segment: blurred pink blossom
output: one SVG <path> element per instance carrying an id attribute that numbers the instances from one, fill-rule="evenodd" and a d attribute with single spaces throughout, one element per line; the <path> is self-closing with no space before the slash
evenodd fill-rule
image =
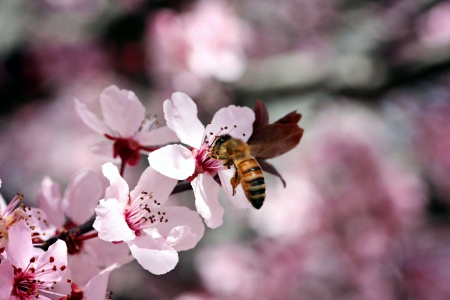
<path id="1" fill-rule="evenodd" d="M 244 50 L 244 44 L 249 36 L 244 24 L 234 13 L 225 1 L 215 0 L 204 0 L 196 3 L 191 10 L 178 15 L 172 11 L 162 11 L 153 16 L 149 24 L 149 48 L 148 52 L 152 63 L 151 70 L 156 79 L 162 80 L 166 78 L 173 89 L 185 92 L 193 96 L 197 96 L 206 81 L 212 77 L 225 82 L 238 80 L 245 69 L 246 61 Z"/>
<path id="2" fill-rule="evenodd" d="M 445 46 L 450 44 L 450 2 L 446 1 L 441 2 L 443 3 L 439 3 L 434 6 L 422 17 L 418 23 L 418 30 L 420 41 L 429 47 L 436 47 Z"/>
<path id="3" fill-rule="evenodd" d="M 417 156 L 432 184 L 439 198 L 450 204 L 450 121 L 450 103 L 442 101 L 420 109 L 413 118 L 414 124 L 414 146 Z"/>

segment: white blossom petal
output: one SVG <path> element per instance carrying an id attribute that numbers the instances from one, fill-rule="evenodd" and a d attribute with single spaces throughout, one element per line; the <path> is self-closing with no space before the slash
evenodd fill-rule
<path id="1" fill-rule="evenodd" d="M 175 132 L 180 139 L 181 142 L 197 149 L 199 149 L 203 141 L 204 129 L 205 129 L 203 125 L 197 117 L 197 107 L 193 100 L 187 95 L 180 92 L 172 93 L 172 100 L 165 100 L 163 107 L 167 126 Z"/>
<path id="2" fill-rule="evenodd" d="M 128 225 L 125 220 L 123 213 L 123 207 L 118 203 L 116 199 L 107 199 L 106 201 L 102 199 L 99 204 L 95 209 L 97 216 L 93 225 L 94 229 L 98 230 L 98 235 L 100 239 L 111 242 L 115 242 L 126 241 L 134 239 L 135 237 L 134 231 L 130 229 Z"/>
<path id="3" fill-rule="evenodd" d="M 145 108 L 133 92 L 125 90 L 121 90 L 116 86 L 111 86 L 105 89 L 104 89 L 100 96 L 100 99 L 102 110 L 106 124 L 115 131 L 122 137 L 131 137 L 138 129 L 145 116 Z"/>
<path id="4" fill-rule="evenodd" d="M 204 233 L 204 225 L 197 212 L 191 210 L 185 207 L 164 207 L 163 210 L 168 218 L 168 222 L 160 223 L 146 231 L 149 234 L 155 237 L 164 237 L 166 240 L 166 244 L 172 247 L 177 251 L 181 251 L 190 249 L 194 247 L 202 237 Z"/>
<path id="5" fill-rule="evenodd" d="M 237 107 L 233 105 L 229 106 L 221 109 L 216 112 L 211 122 L 207 127 L 206 132 L 212 132 L 216 135 L 219 134 L 219 135 L 227 133 L 231 135 L 232 137 L 241 139 L 245 142 L 249 139 L 252 133 L 253 129 L 253 125 L 255 118 L 254 111 L 247 107 Z M 222 133 L 219 133 L 223 127 Z"/>
<path id="6" fill-rule="evenodd" d="M 164 144 L 179 142 L 179 139 L 176 133 L 167 126 L 164 126 L 157 128 L 154 130 L 149 131 L 140 133 L 137 137 L 137 141 L 142 145 L 146 146 L 159 145 L 166 145 Z"/>
<path id="7" fill-rule="evenodd" d="M 98 133 L 102 135 L 111 133 L 110 132 L 110 130 L 106 124 L 102 121 L 94 114 L 88 110 L 85 104 L 80 102 L 78 99 L 74 99 L 75 106 L 75 110 L 78 115 L 85 124 L 93 130 Z"/>
<path id="8" fill-rule="evenodd" d="M 218 172 L 221 181 L 222 187 L 229 200 L 238 208 L 244 209 L 245 208 L 251 208 L 253 207 L 247 198 L 240 183 L 236 188 L 236 193 L 233 197 L 233 192 L 230 180 L 233 177 L 235 172 L 236 172 L 234 168 L 230 168 L 232 169 L 222 170 Z"/>
<path id="9" fill-rule="evenodd" d="M 14 270 L 12 266 L 8 260 L 2 260 L 2 262 L 0 265 L 0 300 L 6 300 L 10 298 L 13 287 L 14 281 Z"/>
<path id="10" fill-rule="evenodd" d="M 178 262 L 178 253 L 172 248 L 168 246 L 164 243 L 159 241 L 154 240 L 148 236 L 143 236 L 141 237 L 137 237 L 135 240 L 128 242 L 131 252 L 141 266 L 152 273 L 158 275 L 164 274 L 170 271 L 175 267 Z"/>
<path id="11" fill-rule="evenodd" d="M 127 183 L 121 176 L 116 166 L 111 163 L 107 163 L 102 166 L 102 170 L 104 175 L 110 182 L 110 186 L 106 189 L 105 194 L 105 199 L 114 198 L 120 203 L 122 207 L 126 206 L 128 202 L 129 192 L 129 187 Z"/>
<path id="12" fill-rule="evenodd" d="M 180 180 L 186 179 L 194 173 L 195 169 L 196 161 L 191 151 L 188 149 L 180 145 L 169 145 L 152 152 L 149 155 L 149 160 L 150 166 L 162 174 L 168 177 Z"/>
<path id="13" fill-rule="evenodd" d="M 44 275 L 40 276 L 42 280 L 47 282 L 52 281 L 59 281 L 62 277 L 65 272 L 65 269 L 61 269 L 62 265 L 63 266 L 67 267 L 67 246 L 65 242 L 61 240 L 57 240 L 53 245 L 51 245 L 47 251 L 37 258 L 35 265 L 37 267 L 46 265 L 46 268 L 51 268 L 52 266 L 56 266 L 56 271 L 48 272 Z M 49 260 L 52 260 L 52 262 L 49 266 Z"/>
<path id="14" fill-rule="evenodd" d="M 101 183 L 96 173 L 92 170 L 86 169 L 78 172 L 71 177 L 69 184 L 65 191 L 64 197 L 62 202 L 65 214 L 76 224 L 82 224 L 91 218 L 94 212 L 94 208 L 97 206 L 102 194 L 102 188 Z"/>
<path id="15" fill-rule="evenodd" d="M 89 146 L 89 150 L 93 153 L 106 161 L 111 162 L 114 164 L 118 164 L 122 163 L 120 157 L 113 158 L 113 143 L 110 141 L 102 141 L 100 142 L 99 142 Z"/>
<path id="16" fill-rule="evenodd" d="M 33 255 L 33 249 L 32 242 L 30 237 L 32 232 L 30 228 L 26 225 L 25 221 L 21 220 L 14 225 L 9 228 L 8 233 L 8 239 L 9 241 L 6 247 L 6 251 L 8 260 L 13 266 L 25 268 L 29 263 L 29 262 Z"/>
<path id="17" fill-rule="evenodd" d="M 65 222 L 65 217 L 63 213 L 62 204 L 62 197 L 59 188 L 58 184 L 54 182 L 47 176 L 42 180 L 38 198 L 39 206 L 47 215 L 47 221 L 51 224 L 57 227 L 61 227 Z"/>
<path id="18" fill-rule="evenodd" d="M 162 204 L 166 201 L 169 196 L 177 183 L 177 180 L 163 175 L 151 167 L 147 167 L 141 176 L 134 190 L 130 192 L 130 198 L 133 200 L 137 198 L 144 191 L 149 193 L 153 193 L 153 198 Z"/>
<path id="19" fill-rule="evenodd" d="M 192 185 L 195 196 L 195 204 L 198 212 L 205 220 L 206 225 L 211 228 L 216 228 L 222 225 L 223 219 L 224 210 L 220 204 L 218 200 L 219 184 L 208 174 L 200 174 L 192 181 Z"/>
<path id="20" fill-rule="evenodd" d="M 105 297 L 108 281 L 110 272 L 115 268 L 109 268 L 104 270 L 92 278 L 85 287 L 84 291 L 86 299 L 104 299 Z"/>

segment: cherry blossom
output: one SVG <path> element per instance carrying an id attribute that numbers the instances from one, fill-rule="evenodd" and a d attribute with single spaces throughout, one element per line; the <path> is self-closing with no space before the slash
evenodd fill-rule
<path id="1" fill-rule="evenodd" d="M 95 210 L 97 215 L 93 226 L 98 232 L 99 238 L 109 242 L 123 242 L 127 243 L 133 256 L 147 270 L 155 274 L 163 274 L 173 269 L 178 261 L 177 251 L 187 250 L 193 248 L 203 235 L 204 227 L 197 214 L 184 207 L 165 207 L 164 203 L 176 185 L 177 180 L 166 177 L 149 167 L 144 171 L 135 188 L 130 193 L 128 184 L 120 175 L 117 168 L 111 163 L 106 163 L 103 167 L 103 174 L 110 180 L 110 186 L 106 189 L 105 196 Z"/>
<path id="2" fill-rule="evenodd" d="M 131 91 L 121 90 L 116 86 L 111 86 L 103 90 L 100 96 L 100 100 L 104 121 L 101 121 L 97 116 L 87 109 L 86 105 L 75 99 L 75 108 L 77 113 L 86 125 L 113 142 L 112 152 L 110 143 L 105 141 L 92 145 L 91 150 L 96 154 L 110 158 L 112 156 L 115 158 L 119 157 L 122 161 L 122 168 L 127 164 L 131 166 L 136 166 L 140 159 L 140 151 L 152 151 L 159 148 L 157 145 L 161 145 L 177 141 L 175 134 L 166 126 L 158 127 L 158 122 L 154 116 L 149 115 L 145 115 L 145 108 L 134 93 Z"/>
<path id="3" fill-rule="evenodd" d="M 8 229 L 19 221 L 26 218 L 25 213 L 22 208 L 15 208 L 19 202 L 22 198 L 22 195 L 18 194 L 11 200 L 11 202 L 7 205 L 1 194 L 0 196 L 0 248 L 5 247 L 8 242 Z"/>
<path id="4" fill-rule="evenodd" d="M 211 122 L 205 128 L 197 117 L 197 106 L 190 97 L 183 93 L 177 92 L 172 94 L 172 99 L 164 101 L 164 110 L 167 126 L 175 132 L 180 139 L 181 143 L 188 145 L 190 149 L 179 145 L 172 145 L 166 146 L 149 154 L 149 161 L 151 166 L 163 175 L 180 180 L 187 179 L 191 182 L 196 198 L 195 202 L 197 210 L 209 227 L 216 228 L 222 224 L 223 209 L 218 202 L 219 185 L 214 178 L 218 175 L 223 188 L 228 197 L 237 208 L 247 208 L 251 206 L 239 184 L 234 195 L 230 181 L 235 172 L 234 167 L 230 168 L 225 167 L 223 163 L 210 157 L 210 145 L 218 135 L 227 134 L 246 142 L 252 133 L 252 125 L 255 119 L 254 113 L 250 108 L 231 105 L 216 112 Z"/>
<path id="5" fill-rule="evenodd" d="M 84 169 L 74 174 L 71 178 L 63 196 L 61 194 L 57 183 L 53 182 L 49 177 L 45 177 L 42 182 L 38 200 L 39 200 L 40 209 L 34 209 L 30 214 L 45 216 L 46 223 L 37 223 L 34 232 L 34 238 L 39 237 L 44 240 L 54 235 L 73 228 L 86 222 L 93 216 L 94 210 L 97 205 L 102 193 L 101 183 L 96 173 L 92 170 L 88 169 Z M 83 286 L 94 276 L 99 272 L 100 268 L 111 264 L 121 259 L 128 259 L 129 262 L 132 258 L 128 254 L 128 248 L 124 245 L 116 245 L 105 242 L 97 238 L 91 239 L 85 239 L 91 236 L 89 235 L 71 236 L 71 243 L 68 243 L 68 266 L 70 273 L 71 279 L 79 285 Z"/>
<path id="6" fill-rule="evenodd" d="M 50 299 L 49 296 L 58 296 L 52 289 L 55 283 L 61 279 L 65 272 L 67 261 L 67 248 L 64 242 L 59 239 L 56 243 L 49 247 L 48 251 L 38 255 L 34 254 L 34 249 L 30 238 L 31 234 L 31 229 L 26 225 L 24 221 L 20 221 L 14 226 L 10 228 L 10 240 L 6 248 L 7 260 L 2 260 L 0 267 L 0 299 L 19 299 L 23 300 L 40 298 L 41 299 Z M 60 294 L 59 296 L 65 296 Z"/>

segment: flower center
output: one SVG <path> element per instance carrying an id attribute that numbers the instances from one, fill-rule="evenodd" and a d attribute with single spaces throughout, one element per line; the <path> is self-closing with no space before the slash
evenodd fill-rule
<path id="1" fill-rule="evenodd" d="M 11 295 L 20 297 L 19 299 L 23 298 L 21 297 L 29 296 L 33 295 L 37 288 L 36 280 L 26 272 L 20 272 L 14 279 L 14 286 Z M 15 271 L 16 273 L 16 268 Z"/>
<path id="2" fill-rule="evenodd" d="M 137 236 L 141 235 L 141 231 L 154 225 L 158 223 L 167 223 L 168 219 L 165 212 L 160 209 L 161 204 L 155 199 L 153 199 L 153 193 L 142 191 L 140 195 L 136 198 L 126 210 L 124 214 L 127 223 L 130 229 L 134 230 Z"/>

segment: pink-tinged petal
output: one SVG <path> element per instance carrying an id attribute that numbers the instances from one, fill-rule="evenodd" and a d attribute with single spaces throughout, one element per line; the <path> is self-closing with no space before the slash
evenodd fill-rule
<path id="1" fill-rule="evenodd" d="M 94 213 L 94 208 L 97 206 L 102 194 L 102 186 L 97 174 L 92 170 L 86 169 L 78 172 L 71 177 L 69 184 L 65 191 L 64 197 L 62 201 L 65 214 L 76 224 L 82 224 L 91 218 Z"/>
<path id="2" fill-rule="evenodd" d="M 192 181 L 192 185 L 195 196 L 195 204 L 198 212 L 205 220 L 206 225 L 211 228 L 216 228 L 222 225 L 223 221 L 223 217 L 224 211 L 218 200 L 219 184 L 208 174 L 200 174 Z"/>
<path id="3" fill-rule="evenodd" d="M 113 145 L 114 144 L 109 141 L 103 141 L 99 142 L 89 146 L 89 150 L 96 155 L 100 157 L 106 161 L 111 162 L 114 164 L 118 164 L 122 163 L 120 157 L 113 158 Z"/>
<path id="4" fill-rule="evenodd" d="M 142 145 L 146 146 L 159 145 L 166 145 L 164 144 L 179 142 L 179 139 L 175 132 L 172 130 L 167 126 L 164 126 L 157 128 L 154 130 L 149 131 L 140 133 L 137 137 L 138 142 Z"/>
<path id="5" fill-rule="evenodd" d="M 125 243 L 121 243 L 117 244 L 104 241 L 100 239 L 90 239 L 85 241 L 83 245 L 86 255 L 92 257 L 95 261 L 97 266 L 104 267 L 114 264 L 122 265 L 132 261 L 134 258 L 130 255 L 129 246 Z"/>
<path id="6" fill-rule="evenodd" d="M 171 193 L 177 183 L 177 180 L 163 175 L 151 167 L 147 167 L 145 171 L 142 174 L 134 190 L 130 192 L 130 198 L 133 200 L 140 196 L 142 191 L 144 191 L 150 194 L 153 193 L 153 199 L 157 200 L 159 203 L 163 204 Z"/>
<path id="7" fill-rule="evenodd" d="M 230 181 L 235 172 L 234 168 L 231 169 L 223 170 L 218 172 L 222 185 L 222 187 L 229 200 L 238 208 L 242 209 L 251 208 L 253 207 L 246 197 L 241 184 L 236 187 L 236 192 L 233 197 L 233 192 L 232 187 Z"/>
<path id="8" fill-rule="evenodd" d="M 35 265 L 36 269 L 51 269 L 56 265 L 56 271 L 48 272 L 44 275 L 40 276 L 43 281 L 59 281 L 64 274 L 67 266 L 67 247 L 65 241 L 59 240 L 52 245 L 51 245 L 47 251 L 42 255 L 37 258 Z M 60 267 L 64 266 L 64 268 Z"/>
<path id="9" fill-rule="evenodd" d="M 5 260 L 2 259 L 2 263 L 0 265 L 0 300 L 5 300 L 10 298 L 14 283 L 14 270 L 12 266 L 9 261 Z"/>
<path id="10" fill-rule="evenodd" d="M 0 193 L 0 215 L 2 215 L 5 210 L 7 206 L 7 204 L 2 195 Z"/>
<path id="11" fill-rule="evenodd" d="M 162 237 L 166 239 L 166 244 L 178 251 L 188 250 L 194 247 L 202 237 L 204 233 L 204 226 L 202 221 L 197 212 L 191 210 L 185 207 L 164 207 L 163 210 L 168 218 L 168 222 L 158 224 L 154 227 L 148 229 L 147 233 L 155 237 Z"/>
<path id="12" fill-rule="evenodd" d="M 8 259 L 13 266 L 25 268 L 29 263 L 29 262 L 33 255 L 33 248 L 31 239 L 31 235 L 32 231 L 25 223 L 25 221 L 21 220 L 11 227 L 8 231 L 8 237 L 9 241 L 6 247 L 6 251 Z"/>
<path id="13" fill-rule="evenodd" d="M 105 199 L 114 198 L 120 203 L 122 207 L 126 206 L 128 202 L 129 192 L 129 187 L 127 183 L 121 176 L 116 166 L 111 163 L 107 163 L 102 166 L 102 170 L 104 175 L 110 182 L 110 186 L 106 189 L 105 194 Z"/>
<path id="14" fill-rule="evenodd" d="M 172 93 L 172 100 L 167 99 L 164 103 L 163 108 L 167 125 L 171 129 L 175 131 L 181 142 L 194 148 L 199 149 L 203 141 L 204 129 L 205 129 L 203 125 L 197 117 L 197 107 L 193 100 L 187 95 L 180 92 Z"/>
<path id="15" fill-rule="evenodd" d="M 38 208 L 29 207 L 26 213 L 28 216 L 27 222 L 29 226 L 33 226 L 33 235 L 42 239 L 46 240 L 54 235 L 57 230 L 63 224 L 56 226 L 50 222 L 48 216 L 45 211 Z"/>
<path id="16" fill-rule="evenodd" d="M 100 120 L 97 116 L 88 110 L 85 104 L 80 102 L 78 99 L 74 99 L 75 106 L 75 110 L 78 115 L 85 124 L 93 130 L 98 133 L 102 135 L 111 133 L 109 129 L 104 122 Z"/>
<path id="17" fill-rule="evenodd" d="M 114 269 L 113 268 L 111 269 L 106 269 L 97 275 L 93 277 L 85 287 L 84 289 L 84 293 L 85 299 L 104 299 L 105 297 L 108 281 L 110 272 Z"/>
<path id="18" fill-rule="evenodd" d="M 94 258 L 83 251 L 75 255 L 70 255 L 68 261 L 68 267 L 71 273 L 70 279 L 78 285 L 81 286 L 85 286 L 93 277 L 99 273 L 100 269 L 96 262 Z M 112 244 L 113 243 L 105 242 L 104 243 Z"/>
<path id="19" fill-rule="evenodd" d="M 253 129 L 253 123 L 255 119 L 255 114 L 250 108 L 246 107 L 237 107 L 233 105 L 229 106 L 221 109 L 216 112 L 212 120 L 210 125 L 207 126 L 207 132 L 212 132 L 216 135 L 219 134 L 219 135 L 227 133 L 231 135 L 232 137 L 241 139 L 245 142 L 248 140 L 252 133 Z M 225 128 L 223 129 L 221 133 L 221 128 Z"/>
<path id="20" fill-rule="evenodd" d="M 196 161 L 191 151 L 188 149 L 180 145 L 169 145 L 152 152 L 149 155 L 149 160 L 150 166 L 162 174 L 168 177 L 180 180 L 186 179 L 194 173 L 195 169 Z"/>
<path id="21" fill-rule="evenodd" d="M 39 207 L 47 214 L 47 221 L 51 224 L 57 227 L 62 226 L 65 222 L 65 217 L 61 205 L 62 196 L 61 195 L 58 184 L 54 182 L 47 176 L 42 180 L 38 198 Z"/>
<path id="22" fill-rule="evenodd" d="M 168 246 L 164 243 L 159 241 L 154 240 L 148 236 L 143 236 L 141 237 L 137 237 L 135 240 L 128 242 L 131 252 L 141 266 L 152 273 L 158 275 L 164 274 L 170 271 L 175 267 L 178 262 L 178 253 L 172 248 Z"/>
<path id="23" fill-rule="evenodd" d="M 126 241 L 134 239 L 135 237 L 134 231 L 131 230 L 125 220 L 123 213 L 123 207 L 118 203 L 116 199 L 107 199 L 106 201 L 102 199 L 99 204 L 95 209 L 97 216 L 93 225 L 94 229 L 96 229 L 99 233 L 98 235 L 100 239 L 111 242 L 115 242 Z"/>
<path id="24" fill-rule="evenodd" d="M 145 108 L 133 92 L 125 90 L 121 90 L 116 86 L 111 86 L 105 89 L 104 89 L 100 96 L 100 100 L 103 113 L 106 124 L 122 137 L 131 137 L 139 128 L 145 116 Z"/>

